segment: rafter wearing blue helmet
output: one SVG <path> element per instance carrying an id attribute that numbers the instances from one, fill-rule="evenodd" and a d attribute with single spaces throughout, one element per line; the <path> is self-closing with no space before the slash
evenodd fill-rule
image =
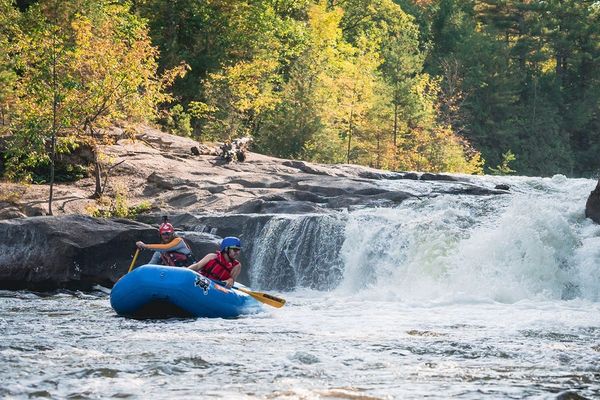
<path id="1" fill-rule="evenodd" d="M 241 271 L 241 264 L 238 258 L 240 254 L 242 246 L 240 239 L 236 237 L 225 237 L 221 242 L 220 247 L 220 251 L 206 255 L 205 257 L 198 262 L 189 266 L 189 268 L 213 280 L 223 281 L 228 288 L 232 287 L 236 279 L 239 275 Z"/>

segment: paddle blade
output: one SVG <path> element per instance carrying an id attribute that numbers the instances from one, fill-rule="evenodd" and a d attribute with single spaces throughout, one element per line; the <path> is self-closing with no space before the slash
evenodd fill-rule
<path id="1" fill-rule="evenodd" d="M 286 302 L 286 300 L 266 293 L 258 292 L 239 287 L 234 287 L 234 289 L 241 291 L 248 294 L 257 300 L 261 302 L 269 305 L 276 308 L 280 308 L 284 306 Z"/>

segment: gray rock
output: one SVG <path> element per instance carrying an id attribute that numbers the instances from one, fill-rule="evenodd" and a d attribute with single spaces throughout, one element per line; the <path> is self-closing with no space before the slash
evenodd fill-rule
<path id="1" fill-rule="evenodd" d="M 11 205 L 7 206 L 0 205 L 0 220 L 4 220 L 18 218 L 23 218 L 27 216 L 17 207 Z"/>
<path id="2" fill-rule="evenodd" d="M 197 203 L 199 199 L 198 194 L 194 192 L 185 191 L 185 192 L 176 195 L 168 199 L 168 204 L 174 207 L 187 207 Z"/>
<path id="3" fill-rule="evenodd" d="M 300 223 L 298 241 L 303 243 L 301 248 L 287 242 L 286 254 L 300 254 L 307 259 L 323 250 L 305 238 L 307 231 L 318 232 L 322 220 L 334 225 L 337 232 L 343 228 L 331 222 L 342 215 L 338 210 L 357 209 L 370 206 L 393 207 L 418 193 L 420 197 L 433 197 L 441 194 L 506 195 L 508 191 L 491 189 L 471 182 L 464 176 L 384 171 L 357 165 L 328 165 L 281 159 L 253 153 L 245 163 L 225 163 L 213 150 L 191 139 L 169 135 L 149 127 L 143 127 L 136 141 L 121 139 L 116 145 L 102 146 L 102 151 L 116 162 L 106 194 L 114 196 L 117 181 L 127 188 L 125 196 L 129 206 L 150 202 L 153 214 L 139 216 L 138 222 L 96 219 L 82 216 L 90 207 L 97 207 L 95 200 L 90 199 L 94 186 L 93 177 L 67 184 L 56 184 L 53 212 L 62 216 L 46 217 L 48 188 L 45 184 L 16 188 L 0 182 L 0 188 L 20 192 L 15 208 L 0 211 L 0 218 L 23 217 L 18 211 L 33 218 L 17 218 L 0 222 L 0 288 L 52 289 L 69 287 L 88 288 L 95 284 L 111 286 L 128 268 L 135 250 L 135 240 L 153 243 L 158 241 L 156 230 L 162 215 L 169 214 L 172 223 L 190 243 L 198 259 L 215 250 L 221 236 L 241 236 L 246 246 L 242 257 L 249 257 L 246 249 L 257 250 L 265 246 L 255 242 L 264 227 L 283 230 Z M 339 276 L 333 277 L 331 282 L 303 281 L 290 266 L 281 278 L 265 282 L 266 287 L 282 287 L 283 282 L 298 282 L 313 288 L 328 288 Z M 138 265 L 150 260 L 150 251 L 140 253 Z M 266 261 L 293 265 L 289 259 L 281 257 Z M 300 255 L 294 268 L 305 265 Z M 596 204 L 595 209 L 600 221 L 600 207 Z M 394 180 L 393 185 L 385 184 L 384 180 Z M 332 258 L 329 263 L 339 262 Z"/>
<path id="4" fill-rule="evenodd" d="M 154 243 L 158 240 L 156 228 L 139 222 L 122 219 L 100 219 L 77 215 L 53 217 L 46 216 L 0 221 L 0 289 L 52 290 L 57 288 L 88 289 L 97 284 L 110 287 L 128 270 L 136 249 L 135 243 L 138 239 L 148 243 Z M 211 235 L 192 235 L 186 238 L 194 251 L 203 254 L 214 250 L 218 239 Z M 151 256 L 150 252 L 141 252 L 136 265 L 146 263 Z"/>
<path id="5" fill-rule="evenodd" d="M 102 146 L 102 152 L 117 163 L 112 171 L 106 193 L 108 197 L 114 196 L 118 182 L 128 190 L 123 194 L 130 206 L 149 202 L 153 210 L 170 214 L 206 212 L 219 213 L 250 213 L 259 212 L 276 213 L 329 212 L 333 209 L 374 205 L 392 207 L 403 200 L 403 195 L 386 195 L 381 187 L 389 188 L 381 181 L 394 180 L 399 192 L 403 192 L 401 180 L 407 180 L 405 192 L 427 193 L 422 197 L 465 192 L 476 195 L 506 194 L 506 191 L 493 191 L 472 182 L 467 176 L 413 172 L 391 172 L 358 165 L 329 165 L 282 159 L 252 153 L 246 162 L 225 162 L 208 147 L 188 138 L 174 136 L 143 125 L 135 141 L 120 139 L 116 145 Z M 91 177 L 73 183 L 57 185 L 53 208 L 54 215 L 85 213 L 97 205 L 90 197 L 95 186 Z M 45 198 L 49 193 L 46 185 L 30 185 L 24 189 L 17 206 L 26 216 L 43 215 L 47 212 Z M 195 156 L 190 152 L 192 147 L 196 147 Z M 425 191 L 418 190 L 417 185 L 422 185 Z"/>
<path id="6" fill-rule="evenodd" d="M 243 204 L 235 209 L 236 213 L 253 214 L 294 214 L 317 213 L 322 213 L 324 210 L 314 203 L 306 201 L 290 201 L 282 198 L 281 201 L 273 200 L 253 199 Z"/>
<path id="7" fill-rule="evenodd" d="M 559 394 L 556 396 L 556 400 L 587 400 L 589 399 L 580 395 L 577 392 L 569 390 Z"/>
<path id="8" fill-rule="evenodd" d="M 161 189 L 172 190 L 178 187 L 187 186 L 198 187 L 198 184 L 192 181 L 178 178 L 169 177 L 165 177 L 160 175 L 153 171 L 147 178 L 148 183 L 152 183 L 157 187 Z"/>
<path id="9" fill-rule="evenodd" d="M 585 208 L 585 217 L 592 219 L 595 223 L 600 223 L 600 179 L 595 189 L 591 192 L 587 200 Z"/>
<path id="10" fill-rule="evenodd" d="M 424 173 L 420 175 L 420 180 L 431 181 L 459 181 L 462 180 L 456 177 L 444 174 Z"/>

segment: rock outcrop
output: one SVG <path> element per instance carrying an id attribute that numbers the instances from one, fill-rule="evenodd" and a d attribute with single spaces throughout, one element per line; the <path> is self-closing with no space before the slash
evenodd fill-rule
<path id="1" fill-rule="evenodd" d="M 409 172 L 392 172 L 354 165 L 328 165 L 281 159 L 248 152 L 244 162 L 227 162 L 218 155 L 218 146 L 210 147 L 190 139 L 167 134 L 145 126 L 132 141 L 116 132 L 117 144 L 101 148 L 112 166 L 107 193 L 110 198 L 119 188 L 131 206 L 149 202 L 152 212 L 167 214 L 209 212 L 232 213 L 288 213 L 327 212 L 361 206 L 392 206 L 414 196 L 432 196 L 445 193 L 478 195 L 505 194 L 505 191 L 474 184 L 468 176 Z M 90 198 L 95 185 L 91 177 L 69 184 L 56 184 L 54 190 L 53 215 L 84 214 L 97 205 L 95 200 Z M 11 209 L 0 214 L 0 219 L 47 214 L 48 186 L 32 185 L 14 190 L 9 184 L 1 183 L 0 188 L 3 192 L 14 192 L 16 200 Z M 403 181 L 414 183 L 410 187 L 382 185 L 382 181 Z M 433 181 L 437 184 L 432 188 L 424 181 Z"/>
<path id="2" fill-rule="evenodd" d="M 585 210 L 585 217 L 592 219 L 595 223 L 600 223 L 600 179 L 595 189 L 591 192 L 587 200 Z"/>
<path id="3" fill-rule="evenodd" d="M 60 288 L 80 289 L 87 290 L 98 284 L 109 288 L 128 270 L 136 249 L 135 242 L 141 240 L 150 243 L 158 241 L 156 228 L 139 222 L 123 219 L 99 219 L 77 215 L 57 217 L 37 217 L 14 219 L 0 222 L 0 289 L 17 289 L 50 290 Z M 209 234 L 190 234 L 184 236 L 191 246 L 195 254 L 205 254 L 215 250 L 219 242 L 218 238 Z M 151 255 L 149 251 L 141 251 L 136 266 L 147 262 Z"/>
<path id="4" fill-rule="evenodd" d="M 206 232 L 186 233 L 198 258 L 214 250 L 220 237 L 243 234 L 249 250 L 253 248 L 252 238 L 276 215 L 317 215 L 314 219 L 301 220 L 302 229 L 317 229 L 321 218 L 336 218 L 348 210 L 364 207 L 390 207 L 412 198 L 425 198 L 442 194 L 483 195 L 506 195 L 507 191 L 500 188 L 486 187 L 466 176 L 408 172 L 392 172 L 354 165 L 327 165 L 280 159 L 247 152 L 245 162 L 227 162 L 219 156 L 218 147 L 208 147 L 188 138 L 177 137 L 147 127 L 140 130 L 134 141 L 116 132 L 117 143 L 101 149 L 112 164 L 107 194 L 124 196 L 130 206 L 150 203 L 150 213 L 140 216 L 139 221 L 97 219 L 81 216 L 99 205 L 91 197 L 94 185 L 91 177 L 69 184 L 56 184 L 54 190 L 53 217 L 46 217 L 48 187 L 43 185 L 17 186 L 1 182 L 0 211 L 0 227 L 0 288 L 45 290 L 59 288 L 88 288 L 96 284 L 111 286 L 127 269 L 135 250 L 134 241 L 156 242 L 155 224 L 160 223 L 160 216 L 168 214 L 176 227 L 196 230 L 204 223 Z M 314 288 L 327 288 L 331 281 L 310 283 Z M 304 243 L 302 249 L 313 252 L 325 251 Z M 290 264 L 286 259 L 268 259 L 266 263 Z M 139 264 L 148 260 L 151 254 L 141 254 Z M 294 282 L 294 273 L 290 270 L 286 282 Z M 264 285 L 281 285 L 275 280 Z M 336 263 L 335 253 L 329 263 Z M 285 228 L 285 222 L 278 225 L 279 229 Z"/>

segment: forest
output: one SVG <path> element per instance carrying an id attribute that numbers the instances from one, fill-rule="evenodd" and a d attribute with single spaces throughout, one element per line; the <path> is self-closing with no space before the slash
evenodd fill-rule
<path id="1" fill-rule="evenodd" d="M 274 156 L 325 163 L 352 163 L 390 170 L 548 176 L 559 173 L 575 177 L 597 176 L 600 163 L 600 1 L 582 0 L 75 0 L 0 0 L 0 143 L 3 147 L 0 171 L 5 180 L 34 180 L 35 171 L 52 166 L 52 181 L 57 158 L 68 159 L 68 154 L 83 144 L 93 150 L 96 174 L 104 161 L 99 146 L 109 139 L 101 132 L 116 123 L 128 129 L 141 122 L 156 123 L 168 132 L 206 142 L 223 141 L 250 135 L 253 151 Z"/>

